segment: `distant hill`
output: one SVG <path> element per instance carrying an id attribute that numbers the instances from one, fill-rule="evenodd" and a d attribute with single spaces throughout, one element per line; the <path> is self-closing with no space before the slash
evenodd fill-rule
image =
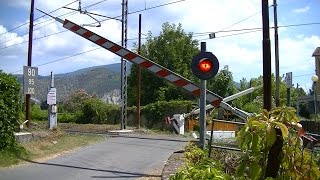
<path id="1" fill-rule="evenodd" d="M 76 90 L 82 89 L 86 90 L 90 94 L 96 94 L 100 98 L 110 103 L 114 103 L 119 101 L 120 92 L 121 72 L 121 63 L 105 65 L 91 67 L 80 69 L 76 71 L 62 74 L 55 74 L 55 86 L 57 89 L 57 97 L 58 101 L 64 101 L 66 97 Z M 38 76 L 38 87 L 37 94 L 32 97 L 40 101 L 45 101 L 50 83 L 50 76 Z M 22 85 L 23 81 L 23 77 L 20 73 L 14 76 L 16 76 L 21 84 Z M 128 62 L 128 73 L 130 73 L 131 64 Z M 240 83 L 234 82 L 237 88 L 240 88 Z"/>
<path id="2" fill-rule="evenodd" d="M 105 65 L 86 68 L 82 69 L 72 72 L 61 74 L 55 74 L 55 86 L 57 89 L 57 97 L 58 101 L 64 101 L 65 98 L 74 91 L 79 89 L 83 89 L 87 91 L 87 92 L 91 94 L 95 94 L 101 98 L 106 94 L 116 89 L 120 89 L 121 73 L 120 75 L 121 69 L 121 63 L 116 63 L 118 64 Z M 38 76 L 38 93 L 34 97 L 41 101 L 45 101 L 48 89 L 50 85 L 50 76 Z M 23 80 L 23 75 L 16 75 L 22 86 Z M 130 66 L 132 65 L 128 64 L 128 74 L 130 71 Z"/>

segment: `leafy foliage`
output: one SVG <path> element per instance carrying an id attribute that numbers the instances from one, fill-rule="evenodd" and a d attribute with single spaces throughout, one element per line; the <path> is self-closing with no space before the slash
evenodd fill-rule
<path id="1" fill-rule="evenodd" d="M 148 121 L 143 124 L 148 128 L 163 128 L 164 122 L 164 118 L 167 116 L 172 116 L 173 114 L 180 113 L 188 112 L 191 110 L 192 106 L 192 101 L 158 101 L 154 103 L 152 103 L 147 105 L 142 108 L 142 114 L 144 114 L 148 120 Z"/>
<path id="2" fill-rule="evenodd" d="M 186 147 L 185 155 L 186 161 L 186 166 L 179 171 L 174 175 L 169 178 L 169 180 L 208 180 L 206 179 L 223 180 L 230 179 L 229 176 L 224 173 L 221 165 L 211 158 L 207 157 L 208 153 L 204 150 L 201 149 L 194 145 L 190 145 Z"/>
<path id="3" fill-rule="evenodd" d="M 83 106 L 85 101 L 91 98 L 92 98 L 92 96 L 88 94 L 85 90 L 81 89 L 82 90 L 78 90 L 69 95 L 63 105 L 65 107 L 63 107 L 67 112 L 71 112 L 73 113 L 77 111 L 82 110 Z"/>
<path id="4" fill-rule="evenodd" d="M 17 144 L 15 140 L 14 133 L 15 128 L 18 124 L 19 117 L 20 111 L 20 101 L 19 94 L 20 86 L 16 79 L 16 78 L 11 75 L 6 74 L 2 72 L 0 72 L 0 150 L 15 148 Z"/>
<path id="5" fill-rule="evenodd" d="M 77 119 L 77 115 L 76 114 L 78 113 L 74 113 L 62 112 L 64 113 L 59 113 L 58 117 L 57 115 L 58 121 L 58 122 L 65 123 L 75 123 Z M 81 113 L 79 112 L 78 112 L 79 114 Z"/>
<path id="6" fill-rule="evenodd" d="M 280 177 L 285 177 L 285 179 L 289 177 L 295 177 L 292 179 L 301 179 L 306 173 L 310 172 L 313 175 L 309 177 L 320 177 L 320 172 L 318 168 L 310 158 L 311 156 L 309 152 L 301 147 L 301 140 L 295 130 L 299 127 L 299 120 L 295 113 L 295 109 L 286 107 L 279 107 L 269 112 L 264 110 L 259 114 L 249 118 L 244 127 L 238 132 L 237 139 L 240 148 L 245 152 L 241 159 L 237 169 L 237 177 L 239 178 L 244 177 L 250 179 L 259 179 L 265 176 L 264 175 L 266 164 L 266 158 L 271 147 L 275 143 L 277 134 L 276 129 L 280 130 L 285 143 L 283 147 L 281 161 L 281 171 L 278 173 Z"/>
<path id="7" fill-rule="evenodd" d="M 235 84 L 233 80 L 232 72 L 230 71 L 229 70 L 228 66 L 225 66 L 219 71 L 215 77 L 207 81 L 207 88 L 211 91 L 223 97 L 226 97 L 231 95 L 235 93 L 237 89 L 236 90 Z"/>
<path id="8" fill-rule="evenodd" d="M 44 121 L 48 119 L 48 111 L 46 110 L 41 110 L 40 106 L 35 104 L 34 103 L 31 107 L 31 119 L 33 120 Z"/>
<path id="9" fill-rule="evenodd" d="M 115 117 L 115 112 L 114 110 L 119 108 L 118 106 L 114 105 L 110 105 L 105 103 L 101 100 L 96 98 L 90 98 L 84 102 L 82 108 L 81 113 L 77 119 L 76 122 L 79 123 L 85 123 L 100 124 L 111 123 L 110 120 L 111 118 L 112 120 L 114 115 Z"/>
<path id="10" fill-rule="evenodd" d="M 234 105 L 248 112 L 260 113 L 260 108 L 262 107 L 263 97 L 263 89 L 261 88 L 249 94 L 241 97 L 237 99 L 233 102 Z M 251 87 L 255 87 L 261 85 L 262 85 L 263 76 L 262 78 L 262 76 L 259 77 L 250 79 L 250 81 L 247 81 L 247 79 L 243 78 L 240 81 L 240 86 L 239 90 L 242 91 Z M 280 84 L 279 88 L 280 94 L 280 106 L 282 106 L 286 105 L 287 101 L 287 91 L 285 82 L 284 77 L 280 77 Z M 296 107 L 298 97 L 306 95 L 306 94 L 302 88 L 291 87 L 291 105 L 292 107 Z M 273 107 L 275 107 L 275 78 L 273 74 L 272 74 L 271 78 L 272 82 L 272 91 L 271 89 L 272 95 Z M 302 107 L 300 112 L 299 113 L 299 114 L 307 116 L 308 115 L 305 108 Z"/>

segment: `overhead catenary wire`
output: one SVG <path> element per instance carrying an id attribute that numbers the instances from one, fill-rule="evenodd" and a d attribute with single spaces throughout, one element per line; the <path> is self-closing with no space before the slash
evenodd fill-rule
<path id="1" fill-rule="evenodd" d="M 71 55 L 61 58 L 57 59 L 44 63 L 36 65 L 34 65 L 34 67 L 38 67 L 50 64 L 64 60 L 69 59 L 73 57 L 74 57 L 84 54 L 94 51 L 98 50 L 99 49 L 104 49 L 100 47 L 96 47 L 98 48 L 89 49 L 91 50 L 84 51 Z M 23 70 L 19 70 L 9 73 L 12 74 L 17 73 L 22 71 Z M 139 38 L 132 38 L 128 39 L 128 41 L 132 40 L 136 40 Z M 143 39 L 147 39 L 145 38 L 140 38 Z M 116 42 L 119 43 L 121 42 Z"/>
<path id="2" fill-rule="evenodd" d="M 171 2 L 158 5 L 147 8 L 146 8 L 139 10 L 127 13 L 129 14 L 127 15 L 131 14 L 140 13 L 138 12 L 146 11 L 157 8 L 166 6 L 171 5 L 177 3 L 187 1 L 185 0 L 176 0 L 178 1 L 173 1 Z M 22 44 L 27 42 L 29 41 L 26 41 L 16 44 L 1 48 L 0 49 L 0 50 L 7 49 L 7 48 Z M 38 38 L 38 39 L 42 39 L 44 37 L 48 37 L 54 35 L 59 34 L 63 32 L 67 32 L 65 31 L 66 30 L 62 31 L 48 35 Z M 100 22 L 104 22 L 105 21 L 110 20 L 110 18 L 106 18 L 106 19 L 100 21 Z M 117 18 L 122 16 L 120 15 L 116 16 L 112 18 Z M 98 1 L 100 2 L 107 1 L 105 0 L 101 0 L 103 1 Z M 91 25 L 92 25 L 96 23 L 91 23 Z"/>
<path id="3" fill-rule="evenodd" d="M 29 25 L 29 21 L 27 22 L 22 24 L 17 26 L 18 27 L 15 27 L 5 32 L 0 34 L 0 36 L 1 36 L 8 33 L 9 32 L 13 31 L 17 29 L 26 25 Z M 48 14 L 50 14 L 59 10 L 63 8 L 63 6 L 62 7 L 60 7 L 54 10 L 49 12 Z M 76 1 L 73 1 L 65 5 L 64 6 L 67 6 L 72 4 L 78 1 L 79 0 L 74 0 Z M 47 15 L 43 15 L 39 17 L 33 20 L 35 21 Z"/>
<path id="4" fill-rule="evenodd" d="M 223 32 L 231 32 L 244 31 L 248 31 L 250 32 L 245 32 L 234 34 L 226 35 L 218 37 L 216 38 L 220 38 L 229 36 L 233 36 L 243 34 L 256 32 L 253 30 L 260 31 L 261 31 L 261 28 L 249 28 L 243 29 L 225 30 L 227 28 L 224 28 L 224 30 L 220 30 L 221 34 Z M 145 11 L 159 7 L 161 7 L 172 4 L 185 1 L 187 0 L 178 0 L 180 1 L 175 1 L 167 3 L 161 5 L 153 6 L 148 8 L 144 8 L 144 9 L 131 12 L 127 13 L 129 14 L 132 14 L 140 12 Z M 320 23 L 314 22 L 316 23 L 308 23 L 298 24 L 288 25 L 278 26 L 281 27 L 302 26 L 311 25 L 319 25 Z M 68 31 L 66 30 L 58 32 L 38 38 L 35 40 L 45 38 L 51 36 L 62 33 Z M 97 48 L 93 50 L 89 50 L 88 52 L 83 52 L 72 55 L 69 58 L 79 55 L 84 54 L 98 49 L 100 48 Z M 40 66 L 52 63 L 57 62 L 58 60 L 54 60 L 44 64 L 40 64 Z M 199 34 L 200 37 L 201 35 L 202 34 L 207 33 L 206 35 L 212 32 L 205 32 L 203 33 L 192 33 L 195 34 Z M 29 41 L 26 41 L 24 42 L 12 45 L 10 47 L 21 44 L 28 42 Z M 4 47 L 6 48 L 0 48 L 0 50 L 3 49 L 10 48 L 8 47 Z M 131 39 L 127 39 L 130 40 L 134 40 L 138 38 L 133 38 Z M 59 60 L 63 60 L 68 58 L 64 58 L 63 59 L 59 59 Z M 106 19 L 102 21 L 106 21 L 110 19 Z M 117 16 L 115 17 L 119 17 L 121 16 Z M 16 71 L 18 72 L 22 71 L 20 70 L 21 71 Z M 107 0 L 102 0 L 105 1 Z M 102 2 L 101 0 L 100 2 Z M 230 27 L 232 27 L 231 25 Z M 273 28 L 272 26 L 271 28 Z M 144 37 L 143 39 L 145 39 Z M 253 31 L 250 31 L 251 30 Z"/>
<path id="5" fill-rule="evenodd" d="M 33 30 L 35 31 L 45 27 L 51 24 L 55 23 L 55 20 L 51 19 L 47 19 L 47 20 L 42 21 L 38 23 L 34 24 L 34 26 L 37 26 L 44 23 L 49 22 L 51 23 L 49 23 L 44 25 L 36 28 Z M 67 17 L 71 16 L 75 14 L 77 14 L 77 12 L 69 12 L 56 16 L 57 17 Z M 18 36 L 18 37 L 1 42 L 1 44 L 4 44 L 12 41 L 16 39 L 20 36 L 23 36 L 28 34 L 28 32 L 26 32 L 26 33 L 18 35 Z M 86 9 L 92 7 L 108 0 L 101 0 L 101 1 L 85 6 Z M 48 13 L 49 14 L 50 14 L 64 7 L 61 7 Z M 28 24 L 26 23 L 19 26 L 14 29 L 16 29 L 20 27 L 22 27 L 22 25 L 24 25 Z M 39 19 L 45 16 L 45 15 L 40 16 L 42 17 L 36 18 Z M 11 31 L 6 31 L 8 32 L 2 33 L 5 34 Z M 65 6 L 72 4 L 70 3 L 66 5 Z M 1 37 L 1 33 L 0 35 Z"/>

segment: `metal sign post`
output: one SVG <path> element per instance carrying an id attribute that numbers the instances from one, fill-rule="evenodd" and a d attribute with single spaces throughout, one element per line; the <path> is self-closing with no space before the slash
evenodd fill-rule
<path id="1" fill-rule="evenodd" d="M 290 107 L 291 105 L 290 98 L 291 100 L 291 95 L 290 90 L 292 87 L 292 72 L 288 72 L 287 74 L 286 72 L 285 82 L 286 80 L 287 95 L 287 106 Z"/>

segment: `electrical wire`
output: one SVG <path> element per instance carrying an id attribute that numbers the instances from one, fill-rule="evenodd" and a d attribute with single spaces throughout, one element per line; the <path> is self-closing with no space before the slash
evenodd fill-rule
<path id="1" fill-rule="evenodd" d="M 35 24 L 34 26 L 37 26 L 44 23 L 51 21 L 50 23 L 44 25 L 34 29 L 34 31 L 38 30 L 47 26 L 56 22 L 56 21 L 52 19 L 49 19 L 45 20 Z M 77 12 L 67 12 L 69 13 L 65 13 L 57 16 L 55 17 L 66 17 L 64 18 L 71 16 L 75 14 L 77 14 Z M 105 1 L 108 1 L 106 0 L 101 0 L 101 1 L 94 3 L 84 7 L 85 9 L 86 7 L 86 9 L 99 4 Z M 14 40 L 18 38 L 17 36 L 16 38 L 14 38 L 0 43 L 3 44 L 4 44 Z M 29 32 L 26 32 L 26 33 L 18 35 L 19 36 L 23 36 L 29 34 Z M 51 11 L 49 14 L 58 10 L 58 9 Z M 43 15 L 40 17 L 36 19 L 38 19 L 47 15 Z M 70 3 L 65 6 L 72 4 Z M 63 8 L 64 7 L 60 7 L 59 9 Z"/>
<path id="2" fill-rule="evenodd" d="M 0 34 L 0 36 L 1 36 L 8 33 L 9 32 L 13 31 L 19 28 L 29 24 L 29 20 L 28 22 L 22 24 L 3 33 Z M 64 7 L 59 7 L 59 8 L 52 11 L 47 14 L 50 14 L 59 10 L 63 8 Z M 76 0 L 72 2 L 65 5 L 66 6 L 70 5 L 78 1 L 79 0 Z M 33 20 L 35 21 L 47 15 L 43 15 L 39 17 Z"/>
<path id="3" fill-rule="evenodd" d="M 54 60 L 44 63 L 36 65 L 33 67 L 38 67 L 50 64 L 61 61 L 67 59 L 78 56 L 84 54 L 94 51 L 98 50 L 99 49 L 104 49 L 101 47 L 96 47 L 98 48 L 89 49 L 91 50 L 84 51 L 68 56 Z M 12 72 L 9 74 L 12 74 L 17 73 L 22 71 L 23 70 L 19 70 L 17 71 Z M 128 39 L 128 41 L 131 40 L 136 40 L 139 38 L 130 38 L 132 39 Z M 144 39 L 146 38 L 142 38 L 140 39 Z M 119 43 L 121 42 L 116 42 Z"/>
<path id="4" fill-rule="evenodd" d="M 154 6 L 140 10 L 127 13 L 129 14 L 127 15 L 131 14 L 134 14 L 140 12 L 149 10 L 161 7 L 166 6 L 177 3 L 182 2 L 187 0 L 177 0 L 179 1 L 168 2 L 170 3 L 165 3 L 160 5 Z M 0 48 L 0 50 L 7 49 L 7 48 L 22 44 L 28 42 L 28 40 L 27 39 L 26 41 L 16 44 L 8 46 L 6 46 L 2 48 Z M 44 37 L 47 37 L 58 34 L 65 32 L 67 31 L 65 30 L 55 33 L 49 35 L 43 36 L 37 39 L 40 39 Z M 105 19 L 99 22 L 103 22 L 109 20 L 110 20 L 110 18 L 107 18 Z M 113 17 L 113 18 L 117 18 L 122 16 L 120 15 L 118 16 Z M 99 2 L 105 1 L 107 0 L 103 0 Z M 92 25 L 96 23 L 91 23 L 91 25 Z"/>
<path id="5" fill-rule="evenodd" d="M 142 9 L 130 12 L 128 12 L 128 15 L 135 14 L 141 12 L 147 11 L 153 9 L 166 6 L 182 2 L 187 1 L 185 0 L 176 0 L 178 1 L 173 1 L 171 2 L 158 5 Z M 109 18 L 108 18 L 101 20 L 100 23 L 111 19 Z M 117 16 L 112 17 L 114 18 L 118 18 L 122 16 L 123 15 L 119 15 Z M 91 23 L 91 25 L 92 25 L 97 23 Z"/>

